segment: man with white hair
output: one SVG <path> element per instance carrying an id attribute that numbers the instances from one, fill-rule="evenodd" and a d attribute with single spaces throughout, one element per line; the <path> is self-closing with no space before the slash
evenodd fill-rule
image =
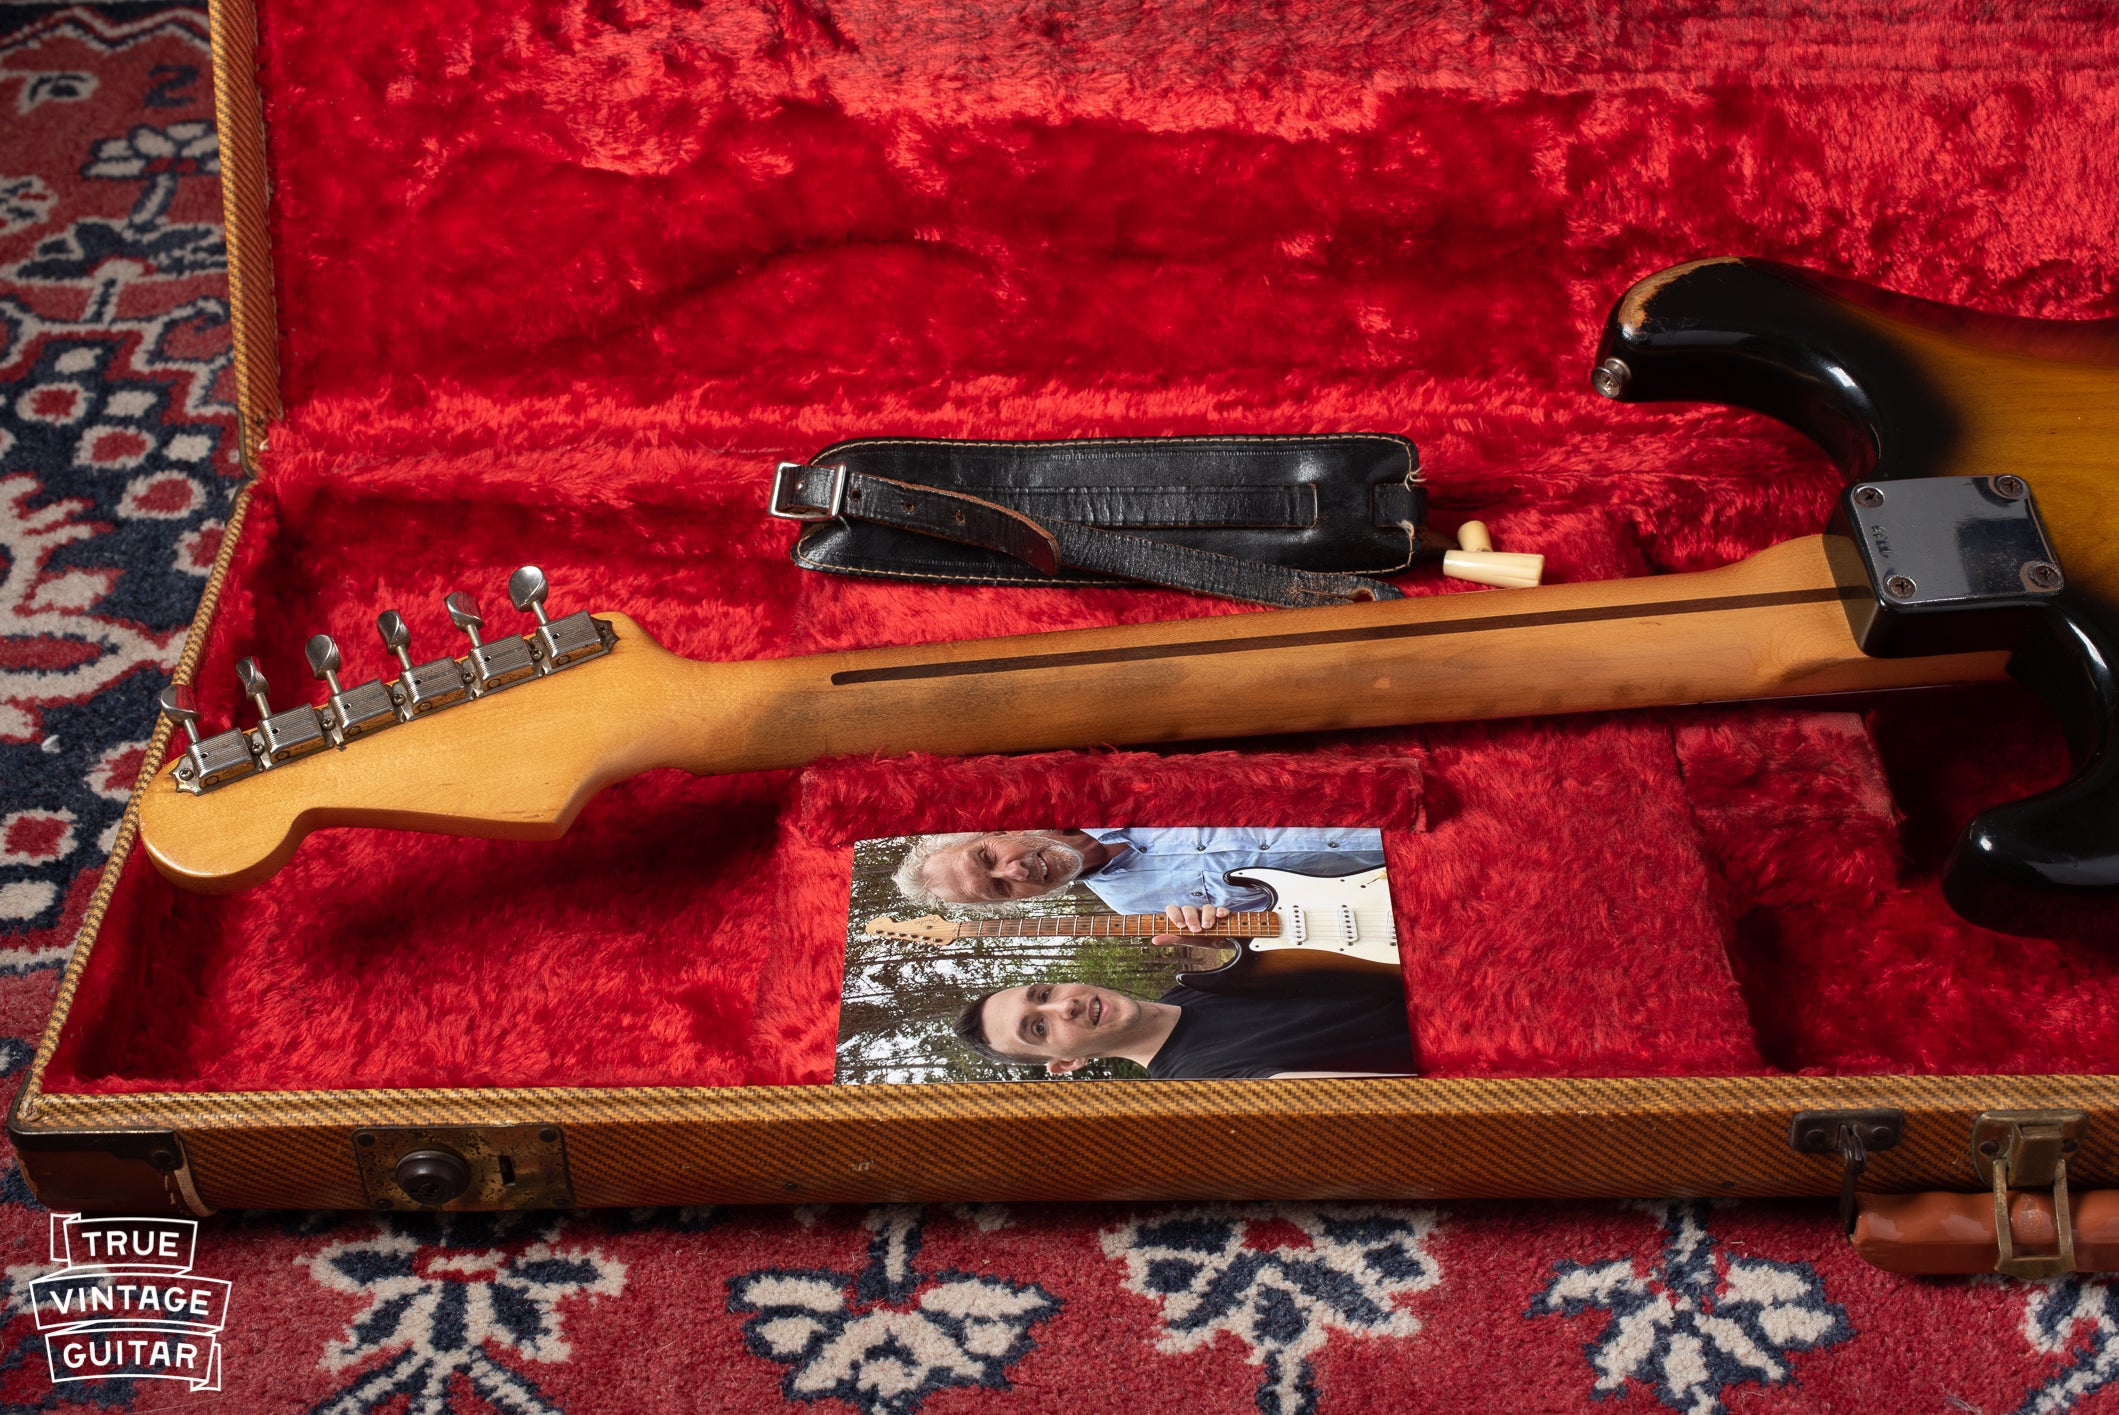
<path id="1" fill-rule="evenodd" d="M 1127 914 L 1165 913 L 1176 931 L 1198 932 L 1230 912 L 1267 907 L 1266 892 L 1225 878 L 1230 870 L 1269 868 L 1321 876 L 1342 876 L 1384 865 L 1381 831 L 1373 829 L 1264 827 L 1260 828 L 1145 828 L 967 832 L 916 837 L 893 877 L 900 891 L 915 904 L 996 904 L 1048 895 L 1079 881 L 1116 913 Z"/>

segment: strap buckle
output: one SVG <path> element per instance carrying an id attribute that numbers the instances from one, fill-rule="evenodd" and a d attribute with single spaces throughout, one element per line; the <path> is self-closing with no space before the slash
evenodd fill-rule
<path id="1" fill-rule="evenodd" d="M 803 522 L 812 522 L 838 519 L 843 515 L 849 480 L 849 467 L 843 463 L 829 468 L 796 462 L 780 462 L 776 467 L 767 510 L 772 517 Z M 831 475 L 828 496 L 821 507 L 807 497 L 798 495 L 799 484 L 807 473 L 828 471 Z"/>

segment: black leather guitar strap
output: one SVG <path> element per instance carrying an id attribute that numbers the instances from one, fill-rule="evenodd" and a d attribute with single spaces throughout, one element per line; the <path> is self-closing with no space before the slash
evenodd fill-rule
<path id="1" fill-rule="evenodd" d="M 1151 583 L 1273 606 L 1309 606 L 1401 597 L 1402 591 L 1372 576 L 1405 569 L 1422 547 L 1425 498 L 1412 443 L 1388 434 L 1132 439 L 1025 442 L 872 439 L 835 444 L 805 462 L 780 465 L 769 508 L 775 516 L 810 522 L 792 549 L 796 563 L 823 571 L 974 584 L 1026 585 Z"/>

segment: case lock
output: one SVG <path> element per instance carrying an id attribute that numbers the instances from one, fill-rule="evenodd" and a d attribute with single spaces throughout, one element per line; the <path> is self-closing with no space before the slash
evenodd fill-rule
<path id="1" fill-rule="evenodd" d="M 507 1210 L 572 1206 L 572 1193 L 562 1130 L 552 1123 L 508 1126 L 363 1127 L 352 1134 L 352 1146 L 366 1199 L 377 1210 Z"/>
<path id="2" fill-rule="evenodd" d="M 1996 1272 L 2015 1277 L 2044 1278 L 2076 1271 L 2067 1166 L 2069 1157 L 2079 1151 L 2089 1118 L 2080 1110 L 2002 1110 L 1984 1112 L 1974 1121 L 1971 1156 L 1976 1170 L 1992 1185 L 1998 1253 Z M 2016 1254 L 2009 1209 L 2010 1189 L 2043 1187 L 2051 1184 L 2058 1249 L 2050 1254 Z"/>

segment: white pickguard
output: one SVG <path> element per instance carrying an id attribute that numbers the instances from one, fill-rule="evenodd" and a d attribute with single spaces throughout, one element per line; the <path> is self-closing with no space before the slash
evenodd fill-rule
<path id="1" fill-rule="evenodd" d="M 1385 869 L 1380 868 L 1341 877 L 1320 877 L 1273 869 L 1245 869 L 1228 872 L 1229 880 L 1262 886 L 1273 892 L 1276 901 L 1269 907 L 1281 917 L 1281 933 L 1275 938 L 1254 938 L 1249 945 L 1253 951 L 1292 948 L 1322 950 L 1394 966 L 1400 963 L 1396 927 Z"/>

